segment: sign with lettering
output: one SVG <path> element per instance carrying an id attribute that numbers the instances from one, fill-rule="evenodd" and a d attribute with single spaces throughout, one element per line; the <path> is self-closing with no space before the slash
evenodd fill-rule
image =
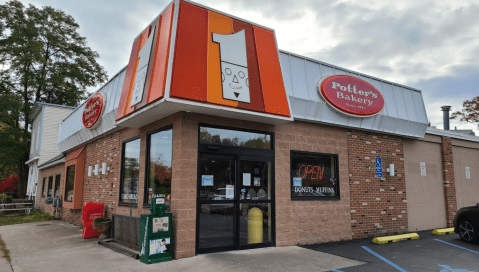
<path id="1" fill-rule="evenodd" d="M 376 176 L 376 177 L 381 178 L 383 177 L 382 166 L 382 159 L 380 157 L 376 157 L 375 160 Z"/>
<path id="2" fill-rule="evenodd" d="M 89 129 L 93 129 L 97 127 L 101 122 L 100 120 L 105 107 L 106 98 L 104 94 L 100 93 L 96 93 L 88 99 L 85 105 L 83 112 L 82 118 L 82 122 L 85 127 Z"/>
<path id="3" fill-rule="evenodd" d="M 339 183 L 337 177 L 339 172 L 337 159 L 337 155 L 333 154 L 326 154 L 297 151 L 291 151 L 291 200 L 310 200 L 330 198 L 339 198 Z"/>
<path id="4" fill-rule="evenodd" d="M 352 76 L 344 75 L 334 75 L 320 80 L 317 85 L 318 91 L 322 96 L 334 109 L 347 114 L 360 117 L 365 117 L 372 116 L 380 112 L 383 108 L 385 103 L 382 94 L 371 84 L 361 79 Z"/>

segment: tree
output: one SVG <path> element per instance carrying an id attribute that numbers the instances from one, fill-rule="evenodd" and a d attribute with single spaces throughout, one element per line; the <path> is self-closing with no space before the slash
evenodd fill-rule
<path id="1" fill-rule="evenodd" d="M 12 0 L 0 6 L 0 94 L 18 100 L 17 108 L 12 111 L 9 122 L 3 122 L 1 126 L 7 126 L 9 131 L 14 131 L 11 136 L 21 148 L 18 154 L 17 168 L 19 179 L 19 192 L 20 196 L 24 195 L 26 187 L 28 167 L 24 164 L 29 158 L 30 128 L 31 122 L 28 118 L 35 102 L 43 102 L 73 106 L 78 105 L 80 101 L 86 98 L 86 88 L 103 83 L 107 80 L 106 72 L 96 61 L 98 54 L 87 46 L 86 39 L 77 33 L 79 26 L 71 16 L 58 9 L 46 6 L 39 9 L 32 5 L 25 7 L 20 1 Z M 10 151 L 0 150 L 4 156 L 17 156 Z"/>
<path id="2" fill-rule="evenodd" d="M 461 121 L 463 121 L 471 123 L 479 123 L 479 96 L 475 97 L 471 100 L 466 100 L 463 104 L 464 109 L 460 111 L 453 112 L 450 118 L 451 119 L 458 119 Z"/>

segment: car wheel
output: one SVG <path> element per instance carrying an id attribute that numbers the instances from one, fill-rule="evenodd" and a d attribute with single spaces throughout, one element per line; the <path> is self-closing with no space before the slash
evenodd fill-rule
<path id="1" fill-rule="evenodd" d="M 477 239 L 474 227 L 473 226 L 469 221 L 465 220 L 464 220 L 460 222 L 459 227 L 458 226 L 460 236 L 462 240 L 469 243 L 473 242 Z M 479 234 L 479 233 L 477 234 L 478 236 Z"/>

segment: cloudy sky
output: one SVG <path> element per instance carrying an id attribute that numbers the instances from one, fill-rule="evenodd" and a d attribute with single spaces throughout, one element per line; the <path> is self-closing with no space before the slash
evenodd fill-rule
<path id="1" fill-rule="evenodd" d="M 433 126 L 442 127 L 442 113 L 439 106 L 451 105 L 453 110 L 462 110 L 462 102 L 479 95 L 479 4 L 477 0 L 452 0 L 446 1 L 430 0 L 395 1 L 373 0 L 233 0 L 197 0 L 202 4 L 250 21 L 275 29 L 279 48 L 288 51 L 369 75 L 422 90 L 428 116 Z M 142 1 L 118 0 L 29 0 L 21 0 L 25 4 L 33 4 L 38 7 L 46 5 L 61 9 L 74 17 L 80 26 L 80 34 L 86 37 L 91 48 L 100 54 L 99 62 L 111 77 L 127 64 L 133 40 L 168 4 L 169 0 Z M 451 121 L 451 129 L 473 129 L 479 135 L 478 125 Z"/>

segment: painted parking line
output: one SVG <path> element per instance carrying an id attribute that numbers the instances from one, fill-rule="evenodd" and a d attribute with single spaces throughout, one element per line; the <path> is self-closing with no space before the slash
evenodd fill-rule
<path id="1" fill-rule="evenodd" d="M 444 269 L 439 272 L 474 272 L 476 271 L 471 271 L 464 269 L 452 269 L 450 266 L 446 265 L 439 265 L 439 267 L 444 268 Z"/>
<path id="2" fill-rule="evenodd" d="M 395 268 L 399 271 L 403 272 L 407 272 L 407 271 L 382 256 L 373 251 L 367 247 L 366 246 L 362 246 L 363 250 L 364 249 L 375 256 L 387 263 Z"/>
<path id="3" fill-rule="evenodd" d="M 458 248 L 463 249 L 470 252 L 477 254 L 479 254 L 479 252 L 477 251 L 476 251 L 463 247 L 447 242 L 444 241 L 439 239 L 435 239 L 433 240 L 437 241 L 453 246 Z"/>

